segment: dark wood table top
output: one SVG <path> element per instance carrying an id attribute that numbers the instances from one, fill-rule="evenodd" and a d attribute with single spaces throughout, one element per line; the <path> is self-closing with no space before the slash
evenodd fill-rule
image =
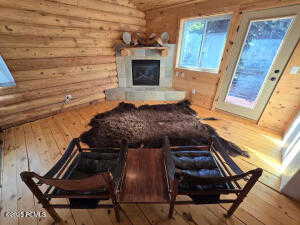
<path id="1" fill-rule="evenodd" d="M 161 149 L 146 149 L 129 149 L 128 152 L 126 166 L 126 172 L 125 179 L 123 185 L 122 191 L 120 194 L 120 202 L 125 203 L 165 203 L 169 201 L 169 197 L 167 187 L 165 176 L 165 170 L 163 162 L 163 153 Z"/>

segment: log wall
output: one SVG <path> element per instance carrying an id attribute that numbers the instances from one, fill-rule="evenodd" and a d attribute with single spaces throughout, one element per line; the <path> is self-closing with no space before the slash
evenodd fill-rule
<path id="1" fill-rule="evenodd" d="M 185 18 L 226 13 L 232 13 L 232 21 L 223 57 L 221 63 L 219 74 L 215 74 L 204 72 L 200 72 L 180 69 L 176 69 L 177 72 L 183 72 L 174 77 L 174 82 L 173 86 L 177 89 L 187 91 L 187 94 L 194 104 L 210 109 L 214 109 L 216 103 L 219 91 L 218 87 L 222 80 L 224 73 L 229 62 L 227 55 L 234 42 L 236 32 L 239 25 L 239 19 L 243 12 L 247 10 L 254 10 L 285 6 L 296 4 L 300 4 L 300 0 L 266 0 L 262 1 L 254 0 L 234 0 L 226 1 L 213 0 L 205 2 L 192 4 L 179 7 L 171 7 L 164 9 L 146 11 L 147 31 L 150 32 L 160 33 L 166 31 L 170 33 L 170 42 L 177 44 L 178 39 L 180 19 Z M 294 78 L 286 79 L 287 70 L 280 80 L 277 88 L 272 96 L 270 101 L 262 115 L 261 120 L 256 122 L 261 126 L 275 130 L 283 133 L 286 127 L 287 121 L 291 121 L 299 108 L 299 94 L 295 94 L 299 88 L 299 82 L 294 84 L 292 88 L 288 92 L 282 88 L 288 82 L 292 83 Z M 289 64 L 289 68 L 300 65 L 295 62 L 300 60 L 298 50 L 295 50 Z M 279 113 L 281 107 L 285 112 L 289 112 L 287 117 Z M 192 89 L 196 89 L 196 93 L 192 94 Z M 281 91 L 277 91 L 280 86 Z"/>
<path id="2" fill-rule="evenodd" d="M 137 9 L 127 0 L 13 0 L 0 0 L 0 53 L 5 60 L 17 83 L 16 87 L 0 87 L 0 128 L 3 128 L 56 113 L 64 110 L 104 99 L 103 90 L 117 86 L 117 82 L 114 45 L 120 39 L 122 31 L 145 31 L 145 14 Z M 64 104 L 65 96 L 70 94 L 73 98 L 69 104 Z"/>

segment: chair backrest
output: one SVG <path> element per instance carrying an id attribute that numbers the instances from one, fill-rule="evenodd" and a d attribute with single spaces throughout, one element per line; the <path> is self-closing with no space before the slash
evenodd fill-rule
<path id="1" fill-rule="evenodd" d="M 81 179 L 58 179 L 48 178 L 42 177 L 37 174 L 33 172 L 29 172 L 25 171 L 20 174 L 20 175 L 22 179 L 26 184 L 31 183 L 33 182 L 33 178 L 36 178 L 40 183 L 48 185 L 66 191 L 89 191 L 98 190 L 103 188 L 107 188 L 109 190 L 113 190 L 112 174 L 108 173 L 100 173 L 90 177 Z"/>

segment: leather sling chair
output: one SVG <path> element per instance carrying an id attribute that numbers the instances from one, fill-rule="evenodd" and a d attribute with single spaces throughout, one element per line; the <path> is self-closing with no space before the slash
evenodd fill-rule
<path id="1" fill-rule="evenodd" d="M 244 173 L 225 151 L 214 149 L 214 143 L 212 142 L 206 146 L 186 146 L 170 147 L 168 138 L 165 137 L 163 149 L 165 170 L 170 202 L 169 218 L 172 218 L 175 204 L 209 204 L 232 203 L 232 205 L 227 212 L 226 217 L 230 217 L 238 207 L 262 174 L 263 170 L 259 168 L 245 172 Z M 189 201 L 175 200 L 178 195 L 189 196 L 192 200 Z M 220 196 L 234 194 L 235 198 L 223 199 Z M 242 180 L 247 181 L 240 184 Z"/>
<path id="2" fill-rule="evenodd" d="M 123 176 L 123 168 L 125 165 L 128 147 L 126 141 L 122 141 L 120 148 L 82 148 L 79 139 L 77 138 L 71 141 L 67 149 L 61 158 L 44 176 L 40 176 L 33 172 L 23 172 L 19 175 L 45 209 L 51 216 L 57 222 L 61 220 L 59 216 L 54 209 L 57 208 L 74 208 L 78 209 L 87 208 L 113 208 L 115 212 L 116 220 L 120 222 L 120 217 L 119 213 L 120 207 L 117 201 L 117 195 L 121 188 Z M 69 199 L 69 204 L 52 204 L 50 200 L 55 198 L 64 198 Z M 101 200 L 111 200 L 111 204 L 101 204 Z"/>

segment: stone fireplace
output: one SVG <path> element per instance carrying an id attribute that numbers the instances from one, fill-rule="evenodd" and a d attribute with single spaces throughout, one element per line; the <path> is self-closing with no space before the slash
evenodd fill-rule
<path id="1" fill-rule="evenodd" d="M 161 48 L 151 47 L 147 47 L 127 48 L 125 53 L 117 50 L 116 53 L 116 60 L 118 76 L 119 87 L 107 90 L 105 92 L 107 100 L 137 100 L 145 101 L 149 100 L 168 101 L 177 101 L 185 98 L 185 92 L 176 90 L 172 88 L 173 71 L 173 65 L 175 54 L 175 44 L 169 44 Z"/>

